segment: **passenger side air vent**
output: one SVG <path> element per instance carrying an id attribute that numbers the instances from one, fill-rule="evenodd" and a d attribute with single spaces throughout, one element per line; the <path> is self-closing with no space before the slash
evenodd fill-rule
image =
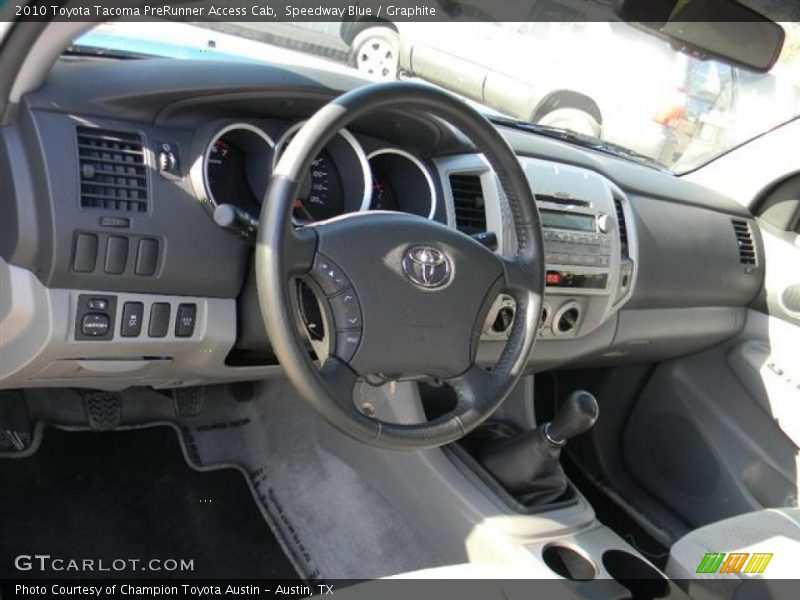
<path id="1" fill-rule="evenodd" d="M 79 127 L 77 131 L 80 173 L 80 203 L 82 208 L 97 208 L 111 210 L 133 212 L 146 212 L 148 207 L 147 173 L 144 158 L 142 139 L 138 134 L 85 127 Z"/>
<path id="2" fill-rule="evenodd" d="M 621 255 L 626 258 L 629 257 L 628 242 L 628 235 L 622 203 L 619 198 L 614 198 L 614 203 L 618 226 L 621 248 Z"/>
<path id="3" fill-rule="evenodd" d="M 454 203 L 456 224 L 457 229 L 468 234 L 481 233 L 486 231 L 486 217 L 482 185 L 479 175 L 450 175 L 449 179 Z"/>
<path id="4" fill-rule="evenodd" d="M 740 263 L 744 265 L 756 265 L 756 251 L 752 233 L 750 223 L 744 220 L 731 219 L 738 245 Z"/>

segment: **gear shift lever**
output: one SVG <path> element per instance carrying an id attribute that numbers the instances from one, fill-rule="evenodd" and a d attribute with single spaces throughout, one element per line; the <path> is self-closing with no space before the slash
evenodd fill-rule
<path id="1" fill-rule="evenodd" d="M 593 426 L 598 416 L 599 410 L 597 402 L 593 395 L 587 391 L 577 390 L 568 397 L 551 422 L 484 450 L 479 457 L 481 463 L 510 493 L 522 499 L 529 505 L 541 505 L 556 499 L 566 488 L 566 479 L 559 465 L 560 452 L 567 440 L 585 432 Z"/>
<path id="2" fill-rule="evenodd" d="M 569 439 L 587 431 L 594 425 L 599 413 L 598 403 L 592 394 L 583 390 L 577 390 L 572 393 L 558 411 L 553 420 L 543 426 L 543 432 L 548 441 L 558 446 L 562 446 Z"/>

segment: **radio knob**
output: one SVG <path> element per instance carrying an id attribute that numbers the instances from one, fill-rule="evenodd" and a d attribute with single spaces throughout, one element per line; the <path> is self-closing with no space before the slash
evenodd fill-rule
<path id="1" fill-rule="evenodd" d="M 598 217 L 597 222 L 598 228 L 601 233 L 608 233 L 610 229 L 612 222 L 610 216 L 606 214 L 603 214 Z"/>

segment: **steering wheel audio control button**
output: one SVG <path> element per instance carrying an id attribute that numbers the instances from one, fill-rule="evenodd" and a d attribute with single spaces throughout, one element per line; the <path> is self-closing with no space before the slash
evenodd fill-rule
<path id="1" fill-rule="evenodd" d="M 345 288 L 349 286 L 349 282 L 340 267 L 327 258 L 321 255 L 316 258 L 313 271 L 313 275 L 326 295 L 336 294 Z"/>
<path id="2" fill-rule="evenodd" d="M 345 331 L 336 333 L 335 350 L 335 354 L 344 361 L 349 362 L 353 357 L 360 343 L 361 337 L 361 330 L 353 330 L 351 331 Z"/>
<path id="3" fill-rule="evenodd" d="M 360 329 L 362 325 L 360 306 L 356 294 L 352 288 L 347 288 L 344 292 L 329 298 L 329 301 L 333 315 L 334 321 L 338 330 Z"/>

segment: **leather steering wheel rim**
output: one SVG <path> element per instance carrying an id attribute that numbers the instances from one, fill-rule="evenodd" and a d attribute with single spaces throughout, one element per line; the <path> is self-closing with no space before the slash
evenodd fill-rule
<path id="1" fill-rule="evenodd" d="M 261 311 L 270 341 L 283 369 L 304 399 L 329 423 L 346 434 L 369 445 L 390 449 L 421 449 L 441 446 L 463 437 L 490 416 L 506 398 L 522 374 L 536 338 L 544 288 L 544 264 L 541 225 L 532 190 L 515 153 L 491 123 L 461 99 L 430 86 L 406 82 L 376 83 L 345 93 L 324 106 L 302 126 L 284 152 L 273 174 L 262 206 L 256 249 L 256 277 Z M 292 221 L 292 203 L 313 159 L 342 128 L 372 112 L 391 109 L 420 111 L 444 120 L 467 136 L 495 171 L 511 209 L 518 247 L 514 257 L 501 257 L 455 230 L 416 216 L 378 211 L 352 214 L 298 228 Z M 315 365 L 299 330 L 293 288 L 296 279 L 319 275 L 320 262 L 334 256 L 340 264 L 344 280 L 363 296 L 361 342 L 356 357 L 346 360 L 332 353 L 321 369 Z M 353 402 L 353 391 L 362 369 L 392 367 L 391 351 L 407 355 L 399 363 L 447 382 L 457 394 L 456 407 L 447 414 L 424 424 L 387 423 L 361 413 Z M 505 348 L 497 364 L 488 372 L 474 361 L 481 327 L 491 301 L 500 291 L 514 297 L 517 311 Z M 450 290 L 417 289 L 413 283 L 403 279 L 401 261 L 421 241 L 453 264 Z M 391 291 L 424 312 L 442 316 L 439 321 L 416 323 L 398 318 L 396 324 L 384 322 L 393 307 L 381 307 L 377 299 L 392 303 Z M 424 354 L 428 345 L 435 345 L 440 338 L 466 340 L 466 348 L 453 348 L 454 357 L 439 357 L 442 352 Z M 469 306 L 449 320 L 447 301 L 457 308 L 460 296 L 471 296 Z M 363 240 L 366 247 L 357 260 L 347 248 Z M 390 340 L 375 337 L 389 327 L 395 327 Z M 426 344 L 415 349 L 402 341 L 420 340 Z M 369 282 L 346 277 L 353 270 Z M 381 297 L 374 288 L 387 288 Z M 401 348 L 390 348 L 396 338 Z"/>

